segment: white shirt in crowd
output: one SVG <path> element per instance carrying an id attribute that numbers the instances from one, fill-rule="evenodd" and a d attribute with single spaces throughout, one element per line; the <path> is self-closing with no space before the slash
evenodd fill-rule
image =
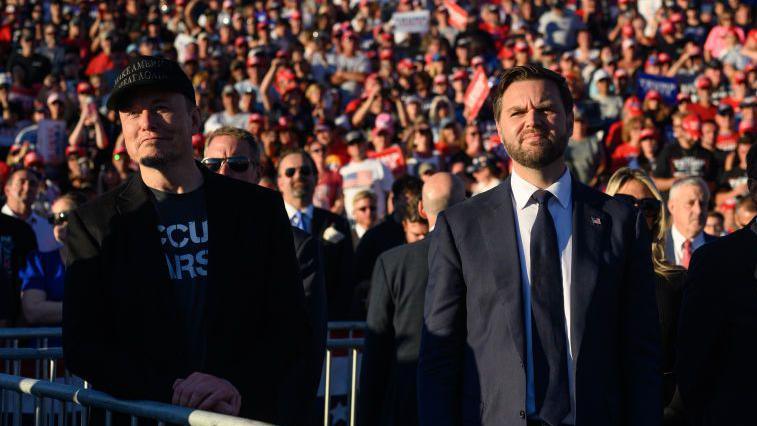
<path id="1" fill-rule="evenodd" d="M 526 371 L 527 375 L 527 385 L 526 406 L 528 414 L 532 415 L 536 412 L 535 403 L 535 387 L 533 363 L 530 288 L 531 282 L 530 257 L 531 231 L 538 213 L 538 203 L 530 198 L 539 189 L 519 176 L 513 170 L 511 182 L 513 205 L 520 259 L 527 357 Z M 575 424 L 575 362 L 571 349 L 570 325 L 571 321 L 571 302 L 572 234 L 572 186 L 570 172 L 566 169 L 561 178 L 546 189 L 553 195 L 548 204 L 548 208 L 555 225 L 560 255 L 565 316 L 568 372 L 571 406 L 571 411 L 562 423 Z"/>
<path id="2" fill-rule="evenodd" d="M 53 227 L 46 218 L 44 218 L 33 211 L 30 216 L 24 221 L 31 226 L 36 236 L 38 251 L 43 252 L 53 251 L 58 249 L 62 246 L 55 240 L 53 232 Z M 6 203 L 0 211 L 6 215 L 18 218 L 18 217 L 10 208 Z"/>
<path id="3" fill-rule="evenodd" d="M 684 251 L 683 247 L 686 241 L 686 237 L 685 237 L 679 232 L 675 226 L 671 226 L 671 234 L 673 239 L 673 243 L 675 256 L 675 264 L 680 266 L 682 263 Z M 692 239 L 691 252 L 692 254 L 700 247 L 705 244 L 704 233 L 703 231 L 696 236 Z"/>
<path id="4" fill-rule="evenodd" d="M 223 126 L 230 126 L 246 130 L 250 114 L 241 112 L 233 115 L 229 115 L 225 111 L 221 111 L 210 115 L 210 116 L 206 121 L 204 127 L 204 133 L 207 134 Z"/>

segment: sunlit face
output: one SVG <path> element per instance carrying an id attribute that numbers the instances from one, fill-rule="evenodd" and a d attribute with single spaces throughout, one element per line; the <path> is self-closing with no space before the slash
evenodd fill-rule
<path id="1" fill-rule="evenodd" d="M 311 163 L 301 154 L 292 154 L 286 156 L 280 161 L 278 175 L 278 186 L 285 200 L 291 204 L 294 204 L 289 200 L 300 199 L 306 201 L 306 205 L 310 204 L 315 186 L 316 182 L 315 175 L 316 171 L 312 169 Z"/>
<path id="2" fill-rule="evenodd" d="M 702 190 L 698 185 L 686 185 L 677 188 L 675 193 L 671 192 L 671 196 L 668 202 L 668 209 L 671 215 L 673 225 L 685 238 L 693 238 L 701 232 L 706 221 L 707 207 L 707 201 L 706 196 Z"/>
<path id="3" fill-rule="evenodd" d="M 245 171 L 235 171 L 229 165 L 228 161 L 223 161 L 217 173 L 236 179 L 252 183 L 257 183 L 259 179 L 257 166 L 258 159 L 250 157 L 250 148 L 247 142 L 230 135 L 221 135 L 213 138 L 206 147 L 204 153 L 204 158 L 210 158 L 227 159 L 231 157 L 245 157 L 251 162 Z"/>
<path id="4" fill-rule="evenodd" d="M 16 172 L 12 175 L 11 180 L 5 187 L 4 192 L 9 203 L 13 205 L 18 205 L 22 204 L 28 207 L 33 203 L 37 196 L 39 185 L 39 178 L 33 173 L 26 170 Z"/>
<path id="5" fill-rule="evenodd" d="M 187 105 L 187 100 L 180 94 L 152 89 L 141 89 L 118 111 L 121 122 L 125 143 L 129 156 L 139 164 L 146 167 L 161 168 L 183 159 L 191 160 L 193 156 L 193 151 L 191 143 L 191 136 L 199 129 L 200 117 L 196 107 Z"/>
<path id="6" fill-rule="evenodd" d="M 501 99 L 501 110 L 497 123 L 498 131 L 508 153 L 515 162 L 527 168 L 542 168 L 553 163 L 562 157 L 572 131 L 572 112 L 566 113 L 556 83 L 546 80 L 526 80 L 513 82 L 506 90 Z"/>
<path id="7" fill-rule="evenodd" d="M 376 202 L 370 198 L 364 197 L 353 202 L 353 217 L 358 224 L 364 228 L 368 229 L 376 223 L 377 217 L 377 209 Z"/>
<path id="8" fill-rule="evenodd" d="M 716 216 L 708 216 L 706 220 L 706 225 L 705 223 L 704 231 L 708 234 L 717 236 L 721 235 L 724 229 L 723 222 Z"/>

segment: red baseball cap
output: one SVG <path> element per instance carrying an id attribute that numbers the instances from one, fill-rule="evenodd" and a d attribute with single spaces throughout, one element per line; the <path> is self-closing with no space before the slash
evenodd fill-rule
<path id="1" fill-rule="evenodd" d="M 398 69 L 400 69 L 404 68 L 410 70 L 414 69 L 415 67 L 413 63 L 410 59 L 405 58 L 405 59 L 400 60 L 397 65 Z"/>
<path id="2" fill-rule="evenodd" d="M 649 139 L 649 138 L 654 139 L 656 139 L 656 133 L 654 129 L 646 128 L 644 128 L 641 132 L 640 136 L 640 140 Z"/>
<path id="3" fill-rule="evenodd" d="M 77 89 L 76 89 L 78 94 L 85 94 L 89 95 L 93 94 L 93 89 L 90 83 L 85 81 L 82 81 L 77 84 Z"/>
<path id="4" fill-rule="evenodd" d="M 35 165 L 44 165 L 44 161 L 42 157 L 37 152 L 31 151 L 26 154 L 23 161 L 24 167 L 31 167 Z"/>
<path id="5" fill-rule="evenodd" d="M 514 48 L 515 52 L 528 52 L 529 48 L 528 44 L 524 41 L 519 41 L 515 43 Z"/>
<path id="6" fill-rule="evenodd" d="M 683 118 L 681 126 L 684 131 L 692 138 L 697 139 L 702 136 L 701 127 L 701 120 L 698 115 L 694 114 L 690 114 Z"/>
<path id="7" fill-rule="evenodd" d="M 708 90 L 712 88 L 712 82 L 709 78 L 705 76 L 702 76 L 697 79 L 695 84 L 697 89 L 704 90 Z"/>
<path id="8" fill-rule="evenodd" d="M 247 41 L 245 37 L 243 36 L 238 36 L 235 40 L 234 45 L 237 47 L 245 46 L 247 43 Z"/>
<path id="9" fill-rule="evenodd" d="M 733 80 L 734 84 L 744 84 L 746 81 L 746 76 L 744 72 L 738 71 L 733 74 Z"/>
<path id="10" fill-rule="evenodd" d="M 748 134 L 756 132 L 755 131 L 755 127 L 753 122 L 744 120 L 740 124 L 738 130 L 740 135 L 744 135 Z"/>
<path id="11" fill-rule="evenodd" d="M 671 62 L 671 58 L 669 54 L 664 52 L 660 53 L 659 53 L 657 58 L 659 63 L 662 64 L 669 63 Z"/>
<path id="12" fill-rule="evenodd" d="M 257 65 L 261 64 L 262 60 L 259 56 L 255 55 L 251 55 L 250 57 L 249 55 L 246 61 L 246 65 L 248 68 Z"/>
<path id="13" fill-rule="evenodd" d="M 204 135 L 200 133 L 197 133 L 192 135 L 192 146 L 196 149 L 200 149 L 204 147 L 204 144 L 205 140 Z"/>
<path id="14" fill-rule="evenodd" d="M 83 148 L 76 146 L 68 146 L 65 151 L 65 156 L 77 155 L 75 156 L 80 157 L 81 157 L 85 155 L 85 151 Z"/>
<path id="15" fill-rule="evenodd" d="M 498 58 L 503 59 L 509 59 L 513 58 L 515 54 L 513 50 L 513 49 L 506 47 L 508 46 L 503 46 L 500 50 L 498 54 Z"/>
<path id="16" fill-rule="evenodd" d="M 448 80 L 447 79 L 446 75 L 442 74 L 438 74 L 440 75 L 435 76 L 433 82 L 435 84 L 446 84 Z"/>
<path id="17" fill-rule="evenodd" d="M 248 123 L 258 122 L 262 122 L 263 121 L 263 117 L 261 114 L 257 113 L 251 113 L 248 119 Z"/>
<path id="18" fill-rule="evenodd" d="M 683 15 L 680 13 L 672 13 L 670 17 L 670 22 L 674 23 L 679 23 L 683 22 Z"/>
<path id="19" fill-rule="evenodd" d="M 660 92 L 656 90 L 651 90 L 647 92 L 645 96 L 645 100 L 656 100 L 658 101 L 662 99 Z"/>
<path id="20" fill-rule="evenodd" d="M 462 80 L 466 78 L 467 76 L 467 74 L 465 70 L 458 70 L 453 73 L 452 78 L 453 81 Z"/>
<path id="21" fill-rule="evenodd" d="M 674 33 L 675 29 L 673 23 L 669 21 L 663 21 L 660 26 L 660 33 L 664 35 L 669 35 Z"/>
<path id="22" fill-rule="evenodd" d="M 391 60 L 393 56 L 393 52 L 392 49 L 381 49 L 379 55 L 380 60 Z"/>

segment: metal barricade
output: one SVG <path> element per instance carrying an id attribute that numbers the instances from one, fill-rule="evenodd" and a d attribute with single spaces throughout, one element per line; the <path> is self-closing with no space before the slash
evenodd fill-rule
<path id="1" fill-rule="evenodd" d="M 140 418 L 157 421 L 159 425 L 174 424 L 196 426 L 271 426 L 267 423 L 161 403 L 148 401 L 131 401 L 121 400 L 91 389 L 3 374 L 0 374 L 0 390 L 34 396 L 35 406 L 33 419 L 35 426 L 60 425 L 75 424 L 72 419 L 64 415 L 57 416 L 46 409 L 48 400 L 55 400 L 80 406 L 105 410 L 105 426 L 111 426 L 113 412 L 130 416 L 132 426 L 138 426 Z M 11 413 L 14 426 L 20 426 L 22 422 L 22 415 L 19 409 Z M 86 416 L 81 418 L 81 425 L 86 426 L 88 422 Z"/>
<path id="2" fill-rule="evenodd" d="M 353 426 L 356 424 L 356 408 L 358 392 L 359 364 L 359 352 L 364 346 L 364 340 L 361 335 L 359 338 L 355 336 L 356 332 L 362 333 L 366 328 L 366 322 L 328 322 L 328 328 L 329 332 L 336 331 L 346 331 L 348 335 L 344 338 L 328 338 L 327 343 L 326 355 L 324 362 L 324 375 L 323 379 L 324 387 L 323 426 L 330 426 L 330 408 L 332 393 L 332 374 L 333 352 L 347 350 L 349 359 L 349 383 L 348 402 L 349 410 L 348 425 Z"/>

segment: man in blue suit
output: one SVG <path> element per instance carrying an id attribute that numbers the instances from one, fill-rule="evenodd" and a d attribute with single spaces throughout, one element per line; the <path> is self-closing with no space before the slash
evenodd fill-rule
<path id="1" fill-rule="evenodd" d="M 498 131 L 513 162 L 513 174 L 498 187 L 443 212 L 438 219 L 429 252 L 429 272 L 418 373 L 419 417 L 422 425 L 550 425 L 637 425 L 652 426 L 661 424 L 661 376 L 659 372 L 660 342 L 649 237 L 634 210 L 577 182 L 566 169 L 563 154 L 572 130 L 572 98 L 564 78 L 549 70 L 531 65 L 504 70 L 491 94 Z"/>

